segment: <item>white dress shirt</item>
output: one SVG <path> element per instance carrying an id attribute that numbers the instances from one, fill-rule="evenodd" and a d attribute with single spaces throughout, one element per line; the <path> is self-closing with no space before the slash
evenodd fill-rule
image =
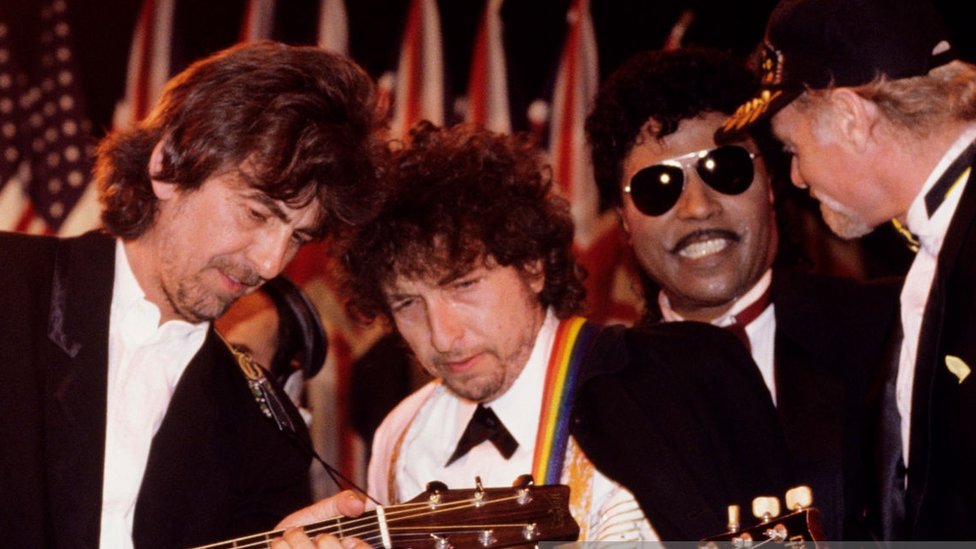
<path id="1" fill-rule="evenodd" d="M 776 393 L 774 371 L 774 347 L 776 327 L 775 304 L 771 303 L 764 311 L 744 328 L 749 339 L 753 360 L 757 365 L 775 406 L 776 404 Z M 714 326 L 725 327 L 735 323 L 735 316 L 761 298 L 771 284 L 772 269 L 766 271 L 753 287 L 740 297 L 725 314 L 711 321 Z M 686 320 L 673 310 L 666 295 L 661 291 L 658 298 L 663 320 L 667 322 Z"/>
<path id="2" fill-rule="evenodd" d="M 209 322 L 194 325 L 181 320 L 169 321 L 160 326 L 160 312 L 157 306 L 147 301 L 129 265 L 122 242 L 118 240 L 116 248 L 115 273 L 109 331 L 109 351 L 106 430 L 100 545 L 103 549 L 123 549 L 133 547 L 132 530 L 135 507 L 153 437 L 161 424 L 177 382 L 191 359 L 203 345 Z"/>
<path id="3" fill-rule="evenodd" d="M 921 324 L 936 270 L 937 259 L 949 225 L 961 198 L 966 181 L 952 188 L 930 219 L 925 204 L 925 196 L 957 157 L 976 139 L 976 125 L 965 130 L 947 151 L 928 178 L 910 206 L 906 218 L 907 227 L 919 239 L 919 249 L 907 274 L 900 297 L 901 309 L 901 322 L 903 333 L 896 384 L 896 400 L 901 419 L 901 432 L 904 464 L 908 466 L 913 388 Z"/>
<path id="4" fill-rule="evenodd" d="M 373 454 L 369 466 L 369 491 L 383 503 L 409 500 L 424 490 L 428 481 L 439 480 L 451 488 L 474 487 L 476 476 L 480 477 L 484 486 L 510 486 L 518 476 L 532 473 L 537 431 L 543 396 L 543 388 L 550 354 L 559 321 L 550 310 L 537 337 L 526 366 L 508 391 L 485 406 L 493 410 L 519 444 L 511 459 L 505 460 L 489 440 L 479 444 L 449 466 L 445 467 L 475 410 L 478 403 L 459 398 L 438 380 L 431 382 L 403 401 L 386 417 L 374 436 Z M 610 541 L 656 541 L 658 537 L 644 517 L 632 493 L 595 470 L 590 488 L 592 496 L 589 517 L 574 517 L 589 524 L 589 540 Z M 393 456 L 398 453 L 393 469 L 395 494 L 387 494 Z"/>

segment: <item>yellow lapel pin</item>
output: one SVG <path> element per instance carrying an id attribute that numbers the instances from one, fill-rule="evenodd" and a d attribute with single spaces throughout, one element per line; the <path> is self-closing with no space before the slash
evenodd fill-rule
<path id="1" fill-rule="evenodd" d="M 970 367 L 960 358 L 952 355 L 946 355 L 945 362 L 947 369 L 958 378 L 960 384 L 967 378 L 971 371 Z"/>

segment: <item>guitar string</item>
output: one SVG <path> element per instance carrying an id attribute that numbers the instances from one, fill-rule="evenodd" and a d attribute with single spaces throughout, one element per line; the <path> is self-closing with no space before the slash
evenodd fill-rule
<path id="1" fill-rule="evenodd" d="M 501 503 L 517 499 L 517 495 L 493 500 L 485 500 L 471 499 L 445 503 L 431 509 L 429 503 L 414 503 L 395 506 L 396 510 L 391 512 L 385 507 L 386 512 L 387 524 L 393 524 L 400 521 L 422 518 L 449 512 Z M 344 535 L 354 535 L 358 537 L 369 534 L 371 530 L 367 529 L 376 521 L 357 521 L 367 523 L 362 525 L 367 530 L 358 530 L 354 527 L 341 529 Z M 441 526 L 438 528 L 478 528 L 511 526 L 507 524 L 490 525 L 466 526 Z M 323 526 L 306 530 L 310 534 L 326 532 L 331 533 L 328 526 Z M 403 526 L 398 528 L 403 531 Z M 394 526 L 390 530 L 398 527 Z"/>
<path id="2" fill-rule="evenodd" d="M 416 513 L 417 509 L 430 508 L 430 502 L 413 502 L 385 507 L 388 524 L 394 522 L 425 517 L 447 512 L 507 502 L 518 498 L 518 496 L 508 496 L 502 498 L 486 500 L 482 499 L 468 499 L 442 503 L 428 511 Z M 379 533 L 379 529 L 371 526 L 376 522 L 374 512 L 369 512 L 368 516 L 358 517 L 348 521 L 343 521 L 339 518 L 331 519 L 303 527 L 307 535 L 323 533 L 334 534 L 340 532 L 345 536 L 355 536 L 366 541 L 370 535 Z M 285 530 L 278 530 L 243 537 L 213 545 L 204 546 L 198 549 L 228 547 L 242 548 L 268 546 L 269 541 L 282 535 Z M 498 528 L 525 525 L 517 522 L 517 524 L 504 524 L 444 526 L 438 527 L 443 529 L 452 528 L 468 528 L 476 530 L 492 527 Z M 402 526 L 397 530 L 405 530 Z"/>

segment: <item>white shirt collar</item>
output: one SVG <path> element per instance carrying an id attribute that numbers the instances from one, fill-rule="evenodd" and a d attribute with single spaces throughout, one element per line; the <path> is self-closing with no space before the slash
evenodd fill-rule
<path id="1" fill-rule="evenodd" d="M 919 240 L 921 247 L 933 255 L 937 255 L 957 204 L 965 183 L 952 188 L 943 203 L 930 218 L 927 212 L 925 202 L 925 196 L 959 155 L 976 139 L 976 124 L 963 131 L 937 164 L 910 205 L 906 218 L 908 228 Z"/>
<path id="2" fill-rule="evenodd" d="M 116 244 L 115 267 L 115 275 L 111 310 L 112 328 L 117 330 L 123 345 L 134 347 L 152 343 L 164 339 L 185 339 L 206 331 L 210 323 L 204 322 L 193 324 L 181 319 L 172 320 L 159 325 L 161 314 L 159 307 L 147 299 L 132 270 L 123 243 L 120 238 Z"/>

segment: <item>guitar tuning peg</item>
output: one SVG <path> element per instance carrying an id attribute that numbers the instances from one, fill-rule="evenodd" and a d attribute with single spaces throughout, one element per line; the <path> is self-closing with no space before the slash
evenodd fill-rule
<path id="1" fill-rule="evenodd" d="M 531 474 L 522 474 L 517 477 L 513 482 L 513 487 L 518 488 L 526 488 L 530 486 L 534 485 L 534 480 Z"/>
<path id="2" fill-rule="evenodd" d="M 442 493 L 448 491 L 448 488 L 446 484 L 440 481 L 429 481 L 426 486 L 426 490 L 428 501 L 428 505 L 432 508 L 434 508 L 441 503 L 442 497 Z"/>
<path id="3" fill-rule="evenodd" d="M 756 497 L 752 503 L 752 511 L 754 516 L 760 519 L 764 522 L 776 517 L 780 514 L 780 502 L 776 497 L 770 496 Z"/>
<path id="4" fill-rule="evenodd" d="M 788 490 L 785 495 L 785 499 L 787 508 L 792 511 L 799 510 L 812 506 L 813 502 L 813 497 L 811 488 L 809 486 L 801 485 Z"/>
<path id="5" fill-rule="evenodd" d="M 482 480 L 480 476 L 475 476 L 475 491 L 474 496 L 475 506 L 479 507 L 484 504 L 485 492 L 483 485 Z"/>
<path id="6" fill-rule="evenodd" d="M 739 531 L 741 525 L 740 516 L 740 507 L 737 505 L 728 505 L 728 521 L 727 526 L 729 532 L 735 533 Z"/>

